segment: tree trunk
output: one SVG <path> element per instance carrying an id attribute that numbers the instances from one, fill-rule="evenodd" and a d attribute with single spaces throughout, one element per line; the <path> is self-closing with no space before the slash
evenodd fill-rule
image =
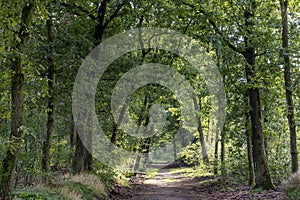
<path id="1" fill-rule="evenodd" d="M 152 141 L 152 139 L 150 138 L 146 138 L 145 141 L 144 149 L 143 153 L 145 153 L 144 167 L 145 166 L 146 166 L 147 161 L 149 158 L 150 148 Z"/>
<path id="2" fill-rule="evenodd" d="M 264 189 L 273 189 L 275 188 L 272 182 L 268 166 L 266 154 L 263 134 L 261 120 L 261 112 L 259 92 L 258 88 L 254 85 L 257 84 L 253 80 L 255 77 L 254 71 L 255 57 L 254 49 L 250 47 L 251 48 L 247 48 L 245 55 L 247 61 L 246 68 L 246 74 L 248 83 L 252 85 L 248 90 L 248 94 L 250 102 L 250 113 L 252 128 L 252 136 L 253 154 L 253 158 L 255 166 L 255 178 L 256 176 L 255 183 L 255 187 L 261 187 Z"/>
<path id="3" fill-rule="evenodd" d="M 218 151 L 219 139 L 217 138 L 218 136 L 218 132 L 216 135 L 215 147 L 214 158 L 214 175 L 217 175 L 218 173 Z"/>
<path id="4" fill-rule="evenodd" d="M 92 152 L 89 151 L 88 148 L 84 147 L 84 170 L 87 171 L 92 171 L 93 167 L 93 159 Z M 91 147 L 88 147 L 92 150 L 91 146 L 93 145 L 91 144 L 87 144 Z M 90 138 L 89 142 L 93 141 Z"/>
<path id="5" fill-rule="evenodd" d="M 221 156 L 220 154 L 221 160 L 220 158 L 221 162 L 221 171 L 222 175 L 225 175 L 226 173 L 225 158 L 225 142 L 226 136 L 225 132 L 226 128 L 225 130 L 226 127 L 223 127 L 223 130 L 221 132 Z M 223 83 L 225 86 L 225 82 L 226 78 L 224 74 L 223 79 Z M 224 63 L 224 58 L 222 62 Z"/>
<path id="6" fill-rule="evenodd" d="M 288 0 L 280 0 L 281 15 L 282 25 L 282 46 L 283 50 L 282 54 L 284 61 L 284 75 L 285 85 L 286 99 L 288 110 L 287 116 L 288 120 L 290 136 L 290 148 L 292 163 L 292 172 L 294 173 L 298 171 L 298 156 L 297 145 L 296 130 L 294 114 L 294 105 L 292 95 L 291 81 L 290 72 L 290 60 L 288 52 L 288 23 L 287 18 Z"/>
<path id="7" fill-rule="evenodd" d="M 113 127 L 112 135 L 110 139 L 110 143 L 111 142 L 109 147 L 109 151 L 112 152 L 114 148 L 114 145 L 116 145 L 117 129 L 119 125 L 121 125 L 122 122 L 125 114 L 125 112 L 129 104 L 130 100 L 130 98 L 127 98 L 121 110 L 121 112 L 118 119 L 117 124 L 114 124 Z"/>
<path id="8" fill-rule="evenodd" d="M 89 128 L 88 120 L 89 114 L 88 116 L 87 111 L 84 111 L 80 117 L 81 120 L 76 122 L 75 132 L 76 132 L 75 150 L 72 161 L 72 173 L 75 174 L 79 174 L 84 171 L 84 170 L 86 159 L 87 153 L 86 155 L 87 149 L 89 147 L 85 147 L 84 144 L 87 144 L 87 140 L 86 139 L 88 136 L 89 132 L 88 128 Z M 90 97 L 85 97 L 88 98 Z"/>
<path id="9" fill-rule="evenodd" d="M 42 151 L 41 166 L 42 173 L 43 177 L 42 181 L 46 184 L 48 183 L 48 174 L 50 170 L 50 157 L 51 139 L 54 127 L 54 119 L 53 115 L 54 109 L 54 82 L 55 70 L 54 61 L 51 54 L 52 54 L 52 47 L 51 47 L 53 42 L 52 33 L 52 20 L 50 15 L 50 19 L 46 20 L 47 36 L 47 37 L 49 48 L 47 51 L 48 55 L 47 59 L 48 69 L 47 74 L 48 92 L 49 96 L 48 99 L 47 112 L 47 116 L 46 135 L 45 140 L 43 143 Z"/>
<path id="10" fill-rule="evenodd" d="M 144 119 L 144 115 L 146 111 L 147 113 L 147 108 L 150 108 L 151 105 L 148 102 L 148 97 L 146 94 L 145 97 L 143 104 L 143 107 L 139 116 L 138 121 L 137 127 L 136 134 L 139 134 L 140 130 L 139 126 L 140 127 L 141 126 Z M 141 155 L 139 154 L 136 160 L 134 167 L 134 171 L 136 171 L 138 170 L 141 158 Z M 143 150 L 143 148 L 144 144 L 143 137 L 140 142 L 140 148 L 139 146 L 138 151 L 140 154 Z M 145 120 L 146 121 L 145 124 L 147 125 L 149 122 L 149 112 Z"/>
<path id="11" fill-rule="evenodd" d="M 98 22 L 95 27 L 94 35 L 95 41 L 95 45 L 97 45 L 101 42 L 102 42 L 103 35 L 105 27 L 104 26 L 105 21 L 104 21 L 107 9 L 107 6 L 108 0 L 102 0 L 98 7 L 97 18 L 97 22 Z"/>
<path id="12" fill-rule="evenodd" d="M 225 131 L 224 129 L 221 133 L 221 156 L 220 154 L 221 160 L 221 171 L 222 175 L 225 175 L 226 173 L 225 158 Z"/>
<path id="13" fill-rule="evenodd" d="M 88 145 L 87 147 L 83 145 L 83 143 L 80 138 L 81 137 L 77 137 L 80 141 L 81 142 L 77 143 L 74 157 L 74 160 L 79 159 L 78 162 L 76 160 L 74 164 L 77 165 L 78 163 L 78 166 L 73 166 L 76 168 L 73 168 L 74 173 L 80 173 L 82 170 L 91 171 L 93 167 L 92 143 L 92 137 L 93 139 L 92 131 L 87 131 L 86 134 L 85 140 L 85 144 Z M 95 42 L 95 46 L 99 44 L 102 40 L 103 35 L 105 27 L 104 26 L 104 21 L 106 13 L 108 0 L 103 0 L 99 5 L 99 7 L 97 13 L 97 19 L 98 23 L 96 24 L 94 34 Z M 82 155 L 82 158 L 77 157 Z M 88 119 L 86 123 L 90 122 Z M 84 169 L 80 169 L 82 166 L 83 168 Z M 83 166 L 82 165 L 81 161 L 82 163 L 83 161 Z"/>
<path id="14" fill-rule="evenodd" d="M 101 0 L 98 5 L 97 12 L 97 16 L 95 17 L 96 21 L 93 37 L 94 37 L 94 45 L 96 46 L 101 42 L 103 37 L 104 31 L 112 20 L 117 17 L 119 12 L 122 8 L 129 1 L 123 1 L 113 10 L 112 14 L 108 17 L 107 18 L 107 7 L 109 0 Z M 93 137 L 94 136 L 90 135 L 85 138 L 86 139 L 85 143 L 91 146 L 88 148 L 86 148 L 82 145 L 82 141 L 78 142 L 75 146 L 75 152 L 74 156 L 73 161 L 73 167 L 78 168 L 74 166 L 75 165 L 76 165 L 79 154 L 84 158 L 79 158 L 84 160 L 84 168 L 88 170 L 92 169 L 92 139 Z M 69 9 L 70 9 L 71 14 L 72 12 L 77 15 L 78 13 L 72 11 L 73 5 L 63 2 L 59 3 L 65 7 Z M 97 48 L 96 50 L 94 55 L 98 55 Z M 88 16 L 93 16 L 92 18 L 94 18 L 93 14 L 89 13 L 90 15 Z M 77 135 L 76 133 L 76 138 L 80 138 Z M 106 16 L 107 20 L 105 22 Z M 73 137 L 71 136 L 70 140 Z M 89 149 L 90 151 L 86 150 Z M 83 150 L 80 149 L 83 148 Z"/>
<path id="15" fill-rule="evenodd" d="M 84 149 L 85 149 L 82 141 L 78 133 L 76 133 L 76 138 L 75 151 L 73 159 L 72 168 L 73 174 L 79 174 L 83 171 L 84 167 Z"/>
<path id="16" fill-rule="evenodd" d="M 70 141 L 70 147 L 72 150 L 75 144 L 75 132 L 76 134 L 75 130 L 75 126 L 73 116 L 71 113 L 70 118 L 70 136 L 69 141 L 70 139 L 69 143 Z"/>
<path id="17" fill-rule="evenodd" d="M 86 128 L 84 129 L 85 135 L 84 142 L 85 140 L 84 147 L 84 153 L 83 157 L 84 161 L 84 170 L 87 171 L 91 171 L 93 168 L 93 158 L 92 154 L 93 148 L 92 149 L 93 143 L 93 120 L 92 115 L 90 115 L 88 114 L 85 118 L 85 124 L 82 126 Z M 92 98 L 90 97 L 89 97 L 87 98 Z"/>
<path id="18" fill-rule="evenodd" d="M 196 113 L 196 118 L 198 125 L 197 129 L 199 134 L 201 147 L 202 158 L 205 163 L 209 163 L 209 160 L 207 150 L 204 139 L 204 134 L 203 132 L 201 120 L 199 114 L 199 110 L 196 94 L 194 94 L 192 98 L 193 98 L 195 111 Z"/>
<path id="19" fill-rule="evenodd" d="M 250 106 L 250 115 L 252 127 L 252 136 L 253 154 L 253 158 L 255 169 L 255 187 L 260 187 L 264 189 L 274 189 L 275 187 L 272 182 L 269 170 L 266 154 L 264 143 L 264 139 L 263 134 L 261 120 L 261 111 L 259 91 L 257 87 L 257 79 L 255 71 L 255 58 L 256 60 L 255 50 L 250 40 L 245 35 L 244 39 L 245 45 L 245 49 L 244 56 L 246 60 L 245 69 L 246 76 L 247 82 L 250 86 L 248 90 L 248 94 Z M 255 2 L 256 1 L 252 0 L 249 8 L 244 10 L 245 23 L 245 27 L 249 35 L 251 35 L 253 26 L 254 18 Z"/>
<path id="20" fill-rule="evenodd" d="M 250 113 L 246 112 L 245 119 L 245 133 L 247 140 L 247 146 L 248 164 L 249 178 L 248 185 L 250 186 L 254 185 L 254 172 L 253 155 L 252 150 L 251 135 L 249 131 L 249 114 Z"/>
<path id="21" fill-rule="evenodd" d="M 135 172 L 139 171 L 138 170 L 141 158 L 141 157 L 140 153 L 137 157 L 136 162 L 135 160 L 134 170 L 133 168 L 134 172 Z"/>
<path id="22" fill-rule="evenodd" d="M 14 37 L 14 45 L 12 49 L 12 56 L 9 62 L 9 66 L 12 70 L 11 93 L 11 130 L 10 141 L 11 145 L 8 150 L 2 164 L 1 176 L 0 185 L 0 199 L 6 200 L 7 199 L 11 199 L 11 194 L 13 189 L 13 185 L 14 173 L 17 162 L 18 156 L 20 150 L 22 133 L 23 107 L 23 89 L 24 75 L 22 71 L 22 59 L 21 55 L 29 38 L 29 31 L 31 23 L 32 18 L 32 14 L 35 6 L 33 1 L 27 1 L 25 5 L 22 10 L 21 17 L 20 28 L 18 32 Z"/>
<path id="23" fill-rule="evenodd" d="M 177 151 L 176 142 L 174 139 L 172 142 L 173 146 L 173 149 L 174 161 L 178 160 L 177 159 Z"/>
<path id="24" fill-rule="evenodd" d="M 182 128 L 179 132 L 180 136 L 180 143 L 182 148 L 186 147 L 188 143 L 185 138 L 185 134 L 187 130 L 183 129 Z"/>
<path id="25" fill-rule="evenodd" d="M 73 158 L 72 168 L 73 170 L 73 174 L 78 174 L 85 170 L 89 171 L 92 170 L 93 161 L 92 150 L 92 140 L 93 136 L 84 129 L 83 129 L 86 133 L 85 138 L 80 138 L 77 132 L 76 135 L 76 139 L 75 152 Z M 97 46 L 102 40 L 103 35 L 105 27 L 104 26 L 105 21 L 104 21 L 106 13 L 107 5 L 108 0 L 104 0 L 99 3 L 97 13 L 97 22 L 95 26 L 94 35 L 94 45 Z M 90 146 L 86 147 L 85 147 L 81 139 L 85 139 L 85 144 Z M 98 52 L 96 50 L 95 55 L 98 55 Z M 85 123 L 89 123 L 89 119 L 88 121 L 87 119 Z M 83 126 L 88 127 L 83 124 L 82 123 Z M 67 8 L 69 5 L 66 4 Z"/>

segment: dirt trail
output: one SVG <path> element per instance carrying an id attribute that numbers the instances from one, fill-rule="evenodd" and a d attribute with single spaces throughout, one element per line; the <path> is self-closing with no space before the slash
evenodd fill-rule
<path id="1" fill-rule="evenodd" d="M 158 173 L 154 179 L 147 179 L 144 183 L 140 188 L 140 190 L 137 190 L 135 196 L 131 199 L 142 200 L 171 200 L 198 199 L 206 199 L 206 193 L 198 193 L 196 189 L 195 182 L 190 178 L 185 177 L 180 174 L 174 174 L 167 172 Z"/>
<path id="2" fill-rule="evenodd" d="M 229 200 L 270 199 L 280 200 L 284 199 L 282 191 L 265 191 L 253 193 L 249 187 L 244 185 L 232 185 L 224 179 L 205 176 L 196 178 L 192 178 L 186 177 L 182 174 L 176 174 L 168 172 L 168 170 L 163 169 L 153 178 L 143 180 L 138 178 L 134 180 L 130 187 L 117 187 L 111 194 L 111 199 L 122 200 L 128 199 L 133 200 L 208 200 Z"/>

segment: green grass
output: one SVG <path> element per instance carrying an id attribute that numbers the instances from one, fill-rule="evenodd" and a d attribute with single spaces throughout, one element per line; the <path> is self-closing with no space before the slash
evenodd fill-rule
<path id="1" fill-rule="evenodd" d="M 154 168 L 147 168 L 147 170 L 145 178 L 148 179 L 154 178 L 159 171 L 158 169 Z"/>
<path id="2" fill-rule="evenodd" d="M 172 173 L 178 173 L 185 174 L 185 176 L 190 177 L 194 177 L 209 176 L 213 176 L 213 173 L 211 173 L 207 170 L 206 170 L 201 167 L 197 167 L 191 168 L 185 167 L 187 168 L 180 168 L 170 169 L 169 171 Z"/>
<path id="3" fill-rule="evenodd" d="M 94 200 L 94 198 L 93 191 L 85 185 L 78 182 L 70 181 L 65 181 L 62 185 L 72 191 L 74 191 L 79 194 L 81 194 L 82 198 L 82 199 L 89 200 Z"/>
<path id="4" fill-rule="evenodd" d="M 158 173 L 159 171 L 159 169 L 155 168 L 147 168 L 147 171 L 145 172 L 150 173 Z"/>
<path id="5" fill-rule="evenodd" d="M 33 200 L 66 200 L 66 198 L 65 198 L 58 193 L 57 191 L 49 189 L 49 188 L 42 187 L 40 188 L 27 188 L 13 192 L 13 199 L 16 200 L 20 200 L 24 199 Z"/>
<path id="6" fill-rule="evenodd" d="M 18 190 L 13 193 L 14 197 L 12 198 L 15 200 L 20 200 L 24 199 L 29 200 L 68 200 L 69 198 L 64 197 L 60 194 L 59 190 L 63 188 L 68 189 L 69 193 L 79 194 L 78 195 L 79 197 L 84 200 L 94 200 L 95 196 L 93 192 L 90 188 L 85 185 L 78 182 L 70 181 L 64 181 L 66 182 L 62 182 L 59 186 L 52 189 L 44 187 L 36 188 L 30 188 L 26 189 Z"/>
<path id="7" fill-rule="evenodd" d="M 290 199 L 291 200 L 299 200 L 300 198 L 300 191 L 296 190 L 289 192 L 288 195 Z"/>
<path id="8" fill-rule="evenodd" d="M 100 177 L 94 175 L 88 174 L 79 175 L 73 176 L 68 179 L 58 183 L 56 183 L 50 186 L 46 186 L 38 185 L 34 187 L 18 189 L 13 193 L 13 199 L 16 200 L 28 199 L 37 200 L 80 200 L 85 200 L 104 199 L 108 199 L 105 192 L 105 188 L 102 183 Z"/>

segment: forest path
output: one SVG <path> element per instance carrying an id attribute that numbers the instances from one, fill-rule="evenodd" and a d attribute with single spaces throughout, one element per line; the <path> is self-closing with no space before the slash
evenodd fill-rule
<path id="1" fill-rule="evenodd" d="M 173 200 L 196 199 L 206 199 L 207 194 L 206 193 L 210 191 L 203 192 L 197 191 L 197 187 L 195 181 L 191 178 L 186 177 L 182 174 L 177 174 L 171 173 L 166 170 L 160 171 L 162 172 L 157 173 L 155 177 L 150 179 L 146 179 L 136 192 L 131 198 L 137 200 Z"/>
<path id="2" fill-rule="evenodd" d="M 166 169 L 160 169 L 159 173 L 157 173 L 155 177 L 143 179 L 138 178 L 133 180 L 130 187 L 117 187 L 111 194 L 111 199 L 118 200 L 187 200 L 238 200 L 261 199 L 271 199 L 275 200 L 284 199 L 282 191 L 267 191 L 253 192 L 250 187 L 243 185 L 239 185 L 233 184 L 227 179 L 210 176 L 203 176 L 195 178 L 188 177 L 183 174 L 170 172 Z"/>

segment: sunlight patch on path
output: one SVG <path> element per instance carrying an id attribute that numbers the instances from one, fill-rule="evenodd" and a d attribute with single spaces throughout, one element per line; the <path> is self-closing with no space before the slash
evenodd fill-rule
<path id="1" fill-rule="evenodd" d="M 188 180 L 188 178 L 183 176 L 182 174 L 176 174 L 168 172 L 163 172 L 165 173 L 157 173 L 155 177 L 155 178 L 148 179 L 144 181 L 144 184 L 155 185 L 159 186 L 162 185 L 167 185 L 179 183 L 185 180 Z"/>

